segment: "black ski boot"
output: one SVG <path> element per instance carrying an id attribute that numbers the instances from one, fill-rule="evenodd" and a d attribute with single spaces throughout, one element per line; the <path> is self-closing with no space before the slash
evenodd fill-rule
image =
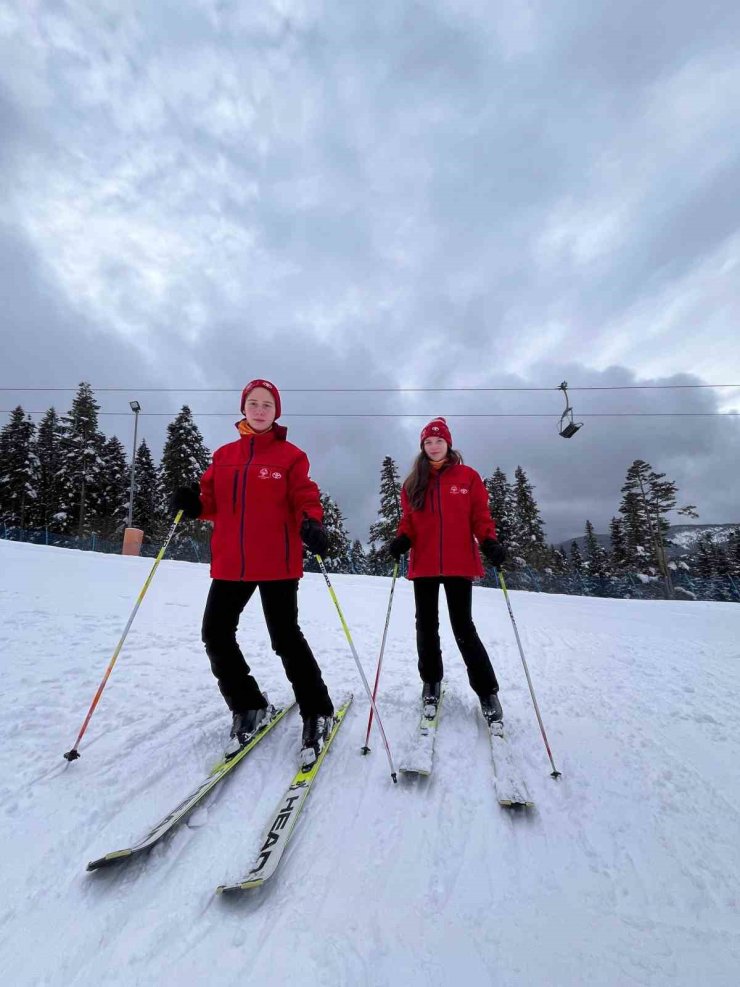
<path id="1" fill-rule="evenodd" d="M 502 721 L 503 717 L 503 711 L 497 693 L 493 693 L 488 696 L 480 697 L 481 707 L 484 717 L 489 726 L 496 722 Z"/>
<path id="2" fill-rule="evenodd" d="M 310 770 L 316 761 L 331 731 L 333 723 L 333 717 L 324 715 L 307 715 L 303 720 L 302 746 L 299 757 L 300 767 L 305 771 Z"/>
<path id="3" fill-rule="evenodd" d="M 251 738 L 260 727 L 267 716 L 269 707 L 247 710 L 240 713 L 233 713 L 232 727 L 229 742 L 225 750 L 225 759 L 228 760 L 234 757 Z"/>
<path id="4" fill-rule="evenodd" d="M 436 717 L 441 695 L 441 682 L 429 683 L 423 682 L 422 701 L 424 716 L 428 719 L 432 720 Z"/>

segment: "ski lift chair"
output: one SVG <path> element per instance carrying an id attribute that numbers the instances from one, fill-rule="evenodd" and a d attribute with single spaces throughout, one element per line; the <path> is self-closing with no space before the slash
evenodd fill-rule
<path id="1" fill-rule="evenodd" d="M 558 428 L 559 435 L 564 438 L 570 438 L 574 436 L 578 430 L 582 427 L 583 423 L 574 421 L 573 410 L 569 403 L 567 392 L 567 382 L 563 381 L 558 387 L 563 391 L 566 405 L 565 410 L 561 416 Z"/>

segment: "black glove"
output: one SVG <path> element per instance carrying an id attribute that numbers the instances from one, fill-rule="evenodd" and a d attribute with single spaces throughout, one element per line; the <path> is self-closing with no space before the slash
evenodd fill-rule
<path id="1" fill-rule="evenodd" d="M 396 563 L 399 562 L 401 556 L 407 553 L 413 545 L 410 539 L 406 534 L 401 534 L 392 540 L 387 547 L 388 553 L 392 556 Z"/>
<path id="2" fill-rule="evenodd" d="M 302 539 L 311 554 L 320 556 L 322 559 L 326 556 L 329 545 L 329 540 L 324 526 L 319 522 L 314 519 L 308 518 L 303 521 L 300 531 Z"/>
<path id="3" fill-rule="evenodd" d="M 188 487 L 180 487 L 176 489 L 169 501 L 169 508 L 172 516 L 176 515 L 179 510 L 182 510 L 185 517 L 191 519 L 197 519 L 200 515 L 202 511 L 202 503 L 200 499 L 200 489 L 198 484 L 194 484 Z"/>
<path id="4" fill-rule="evenodd" d="M 506 560 L 506 552 L 504 546 L 497 540 L 492 538 L 488 538 L 483 540 L 480 545 L 481 550 L 488 562 L 495 566 L 501 565 Z"/>

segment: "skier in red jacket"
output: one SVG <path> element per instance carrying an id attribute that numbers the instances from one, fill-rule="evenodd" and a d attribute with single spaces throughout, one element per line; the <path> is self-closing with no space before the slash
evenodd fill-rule
<path id="1" fill-rule="evenodd" d="M 479 473 L 464 464 L 460 453 L 453 448 L 450 431 L 444 418 L 437 418 L 427 424 L 420 434 L 421 450 L 401 491 L 402 518 L 388 550 L 396 561 L 410 549 L 408 578 L 413 581 L 416 610 L 418 666 L 423 685 L 422 699 L 426 715 L 433 719 L 440 698 L 443 664 L 440 646 L 438 604 L 440 586 L 444 587 L 453 633 L 466 665 L 470 684 L 480 700 L 483 713 L 489 723 L 503 718 L 498 696 L 499 686 L 488 655 L 478 635 L 472 619 L 472 579 L 484 575 L 478 547 L 492 564 L 499 565 L 505 558 L 505 550 L 497 540 L 495 523 L 490 514 L 487 492 Z"/>
<path id="2" fill-rule="evenodd" d="M 243 419 L 236 423 L 240 438 L 217 449 L 197 488 L 179 487 L 169 504 L 173 512 L 182 509 L 186 517 L 210 521 L 214 525 L 211 540 L 211 586 L 202 623 L 202 639 L 221 693 L 233 715 L 231 738 L 225 754 L 232 757 L 259 727 L 269 707 L 237 643 L 236 634 L 240 614 L 258 588 L 273 650 L 279 655 L 294 691 L 303 721 L 301 764 L 307 768 L 318 755 L 331 726 L 333 706 L 316 660 L 299 627 L 297 603 L 298 582 L 303 574 L 303 543 L 314 554 L 325 556 L 328 545 L 318 487 L 309 476 L 309 462 L 305 453 L 286 439 L 288 429 L 275 423 L 282 413 L 279 390 L 269 381 L 256 379 L 245 386 L 241 400 Z"/>

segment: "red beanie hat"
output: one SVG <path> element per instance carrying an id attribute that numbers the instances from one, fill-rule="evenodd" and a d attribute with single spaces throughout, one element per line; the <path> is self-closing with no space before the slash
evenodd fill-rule
<path id="1" fill-rule="evenodd" d="M 437 417 L 428 423 L 422 430 L 420 436 L 420 444 L 423 449 L 424 440 L 430 437 L 437 437 L 442 439 L 447 443 L 448 447 L 452 447 L 452 437 L 444 417 Z"/>
<path id="2" fill-rule="evenodd" d="M 274 398 L 276 410 L 275 421 L 281 416 L 281 401 L 280 394 L 276 386 L 272 383 L 263 379 L 256 379 L 249 382 L 242 391 L 240 409 L 242 414 L 244 414 L 244 406 L 248 396 L 255 389 L 259 387 L 264 388 L 270 392 Z"/>

